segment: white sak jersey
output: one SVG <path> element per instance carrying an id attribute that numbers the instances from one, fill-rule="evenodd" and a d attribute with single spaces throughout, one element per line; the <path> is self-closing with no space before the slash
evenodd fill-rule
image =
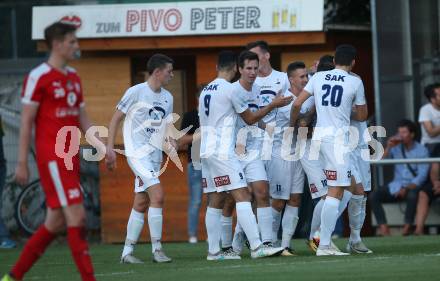
<path id="1" fill-rule="evenodd" d="M 245 111 L 248 107 L 247 101 L 240 95 L 234 94 L 234 86 L 223 78 L 217 78 L 206 86 L 201 93 L 199 99 L 199 112 L 201 136 L 201 148 L 200 155 L 202 158 L 217 157 L 221 154 L 230 157 L 236 157 L 235 153 L 236 133 L 235 131 L 239 114 Z"/>
<path id="2" fill-rule="evenodd" d="M 346 143 L 348 139 L 348 134 L 350 123 L 350 118 L 353 105 L 365 105 L 365 100 L 364 87 L 361 79 L 346 72 L 340 69 L 334 69 L 329 71 L 318 72 L 313 75 L 311 79 L 305 87 L 304 90 L 315 96 L 315 100 L 317 115 L 317 122 L 313 137 L 314 140 L 321 140 L 327 142 L 339 142 Z"/>
<path id="3" fill-rule="evenodd" d="M 246 137 L 246 151 L 257 150 L 260 154 L 261 150 L 264 133 L 262 129 L 258 127 L 258 123 L 253 124 L 249 126 L 240 116 L 237 122 L 236 132 L 238 139 L 236 141 L 243 145 L 245 140 L 240 139 Z M 239 95 L 242 97 L 239 99 L 244 99 L 247 103 L 250 110 L 254 112 L 259 110 L 259 101 L 260 99 L 259 95 L 260 91 L 259 87 L 254 83 L 252 87 L 251 91 L 247 91 L 240 83 L 241 82 L 237 81 L 232 84 L 234 88 L 234 92 L 233 95 Z M 245 130 L 241 130 L 242 128 L 246 128 L 247 134 L 239 138 L 239 131 L 242 135 Z"/>
<path id="4" fill-rule="evenodd" d="M 257 77 L 255 82 L 260 88 L 260 102 L 259 107 L 264 107 L 271 103 L 271 102 L 279 92 L 284 93 L 289 89 L 290 85 L 286 72 L 275 71 L 277 70 L 272 69 L 272 72 L 268 76 L 264 77 Z M 274 109 L 262 119 L 266 123 L 274 122 L 275 118 L 275 113 L 277 109 Z"/>
<path id="5" fill-rule="evenodd" d="M 290 118 L 291 108 L 294 102 L 298 98 L 288 90 L 284 94 L 284 96 L 293 96 L 292 102 L 285 106 L 279 108 L 276 114 L 275 119 L 275 127 L 276 129 L 274 135 L 273 148 L 272 150 L 273 156 L 281 157 L 281 149 L 283 141 L 284 133 L 286 128 L 290 127 Z M 314 102 L 314 98 L 315 97 L 311 96 L 304 102 L 299 113 L 303 114 L 311 110 L 315 106 Z M 293 135 L 291 150 L 288 154 L 294 153 L 295 146 L 298 132 L 296 127 Z M 284 140 L 285 142 L 288 140 Z"/>
<path id="6" fill-rule="evenodd" d="M 153 92 L 146 81 L 129 88 L 121 99 L 116 108 L 127 115 L 124 122 L 124 134 L 123 134 L 126 153 L 129 157 L 143 158 L 146 156 L 153 162 L 162 162 L 162 147 L 164 135 L 167 123 L 169 123 L 173 107 L 173 97 L 170 92 L 162 88 L 159 93 Z"/>

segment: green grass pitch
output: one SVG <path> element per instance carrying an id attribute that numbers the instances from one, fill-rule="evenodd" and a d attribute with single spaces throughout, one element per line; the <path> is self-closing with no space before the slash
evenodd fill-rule
<path id="1" fill-rule="evenodd" d="M 193 245 L 185 243 L 165 243 L 164 248 L 169 256 L 173 258 L 173 262 L 169 264 L 152 264 L 151 259 L 151 248 L 149 244 L 141 244 L 136 247 L 135 255 L 144 260 L 146 264 L 136 265 L 120 264 L 119 261 L 122 245 L 105 245 L 93 244 L 91 249 L 97 280 L 139 280 L 194 281 L 265 280 L 317 280 L 321 281 L 336 280 L 348 280 L 352 281 L 365 280 L 389 281 L 393 280 L 402 281 L 440 280 L 440 236 L 374 238 L 364 238 L 365 243 L 373 250 L 375 254 L 365 255 L 354 255 L 346 257 L 316 257 L 308 249 L 303 240 L 293 240 L 293 244 L 299 255 L 295 257 L 277 257 L 254 260 L 250 258 L 247 250 L 243 253 L 241 261 L 206 261 L 207 244 L 203 242 Z M 25 280 L 59 280 L 63 281 L 80 280 L 72 261 L 68 247 L 65 243 L 54 243 L 45 254 L 26 276 Z M 11 250 L 0 250 L 0 270 L 2 274 L 8 271 L 17 258 L 22 248 Z M 345 248 L 346 239 L 340 239 L 335 241 L 339 247 Z"/>

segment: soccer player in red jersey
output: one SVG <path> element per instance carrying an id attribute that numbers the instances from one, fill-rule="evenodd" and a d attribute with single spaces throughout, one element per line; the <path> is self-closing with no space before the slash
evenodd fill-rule
<path id="1" fill-rule="evenodd" d="M 58 156 L 79 146 L 80 129 L 84 132 L 92 126 L 85 110 L 80 79 L 75 70 L 66 64 L 79 55 L 79 45 L 75 34 L 76 28 L 70 24 L 56 22 L 45 29 L 44 34 L 50 53 L 48 61 L 33 69 L 25 80 L 22 96 L 23 103 L 20 132 L 18 162 L 15 175 L 17 183 L 23 185 L 27 183 L 29 178 L 28 160 L 29 148 L 32 136 L 32 129 L 35 124 L 36 158 L 41 182 L 45 193 L 47 206 L 47 213 L 45 221 L 28 241 L 24 247 L 21 255 L 9 274 L 5 275 L 2 280 L 22 280 L 24 275 L 36 262 L 56 236 L 67 228 L 68 243 L 74 260 L 83 280 L 95 280 L 92 263 L 86 238 L 85 221 L 85 210 L 82 203 L 82 196 L 79 183 L 79 153 L 69 159 Z"/>

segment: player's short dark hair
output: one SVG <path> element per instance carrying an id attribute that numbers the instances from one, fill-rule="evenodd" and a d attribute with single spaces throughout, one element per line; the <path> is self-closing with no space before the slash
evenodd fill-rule
<path id="1" fill-rule="evenodd" d="M 335 55 L 335 59 L 334 57 L 335 63 L 336 65 L 349 66 L 350 66 L 352 62 L 355 58 L 357 52 L 354 46 L 346 44 L 342 44 L 344 45 L 340 45 L 336 48 Z"/>
<path id="2" fill-rule="evenodd" d="M 218 55 L 217 65 L 217 69 L 220 70 L 230 70 L 235 67 L 236 67 L 237 63 L 237 58 L 234 52 L 230 51 L 221 51 Z"/>
<path id="3" fill-rule="evenodd" d="M 425 87 L 424 92 L 425 97 L 427 98 L 430 103 L 431 99 L 435 97 L 435 89 L 440 88 L 440 83 L 434 83 Z"/>
<path id="4" fill-rule="evenodd" d="M 55 22 L 45 28 L 44 33 L 45 42 L 49 50 L 53 49 L 52 48 L 52 44 L 54 40 L 63 40 L 66 35 L 66 34 L 73 33 L 75 32 L 77 28 L 72 24 L 65 23 L 61 22 Z"/>
<path id="5" fill-rule="evenodd" d="M 397 127 L 399 128 L 406 127 L 409 131 L 411 133 L 417 134 L 417 125 L 413 122 L 411 120 L 405 119 L 403 119 L 399 121 Z"/>
<path id="6" fill-rule="evenodd" d="M 154 55 L 150 57 L 147 63 L 147 71 L 150 75 L 153 74 L 154 70 L 157 69 L 161 69 L 165 68 L 168 63 L 172 64 L 175 62 L 171 58 L 163 54 L 161 54 L 157 53 L 159 54 L 154 54 Z"/>
<path id="7" fill-rule="evenodd" d="M 270 52 L 269 46 L 267 42 L 263 40 L 259 40 L 257 41 L 251 42 L 246 45 L 246 49 L 248 50 L 252 49 L 256 47 L 260 47 L 260 49 L 264 52 Z"/>
<path id="8" fill-rule="evenodd" d="M 325 55 L 320 58 L 317 68 L 317 72 L 331 70 L 335 68 L 334 63 L 334 56 L 330 55 Z"/>
<path id="9" fill-rule="evenodd" d="M 238 64 L 240 68 L 243 68 L 244 66 L 245 61 L 247 60 L 251 61 L 255 60 L 258 62 L 259 62 L 258 55 L 255 53 L 247 50 L 240 52 L 238 59 Z"/>
<path id="10" fill-rule="evenodd" d="M 294 71 L 298 69 L 305 69 L 306 67 L 305 63 L 302 61 L 297 61 L 290 63 L 287 68 L 286 72 L 288 77 L 291 77 Z"/>

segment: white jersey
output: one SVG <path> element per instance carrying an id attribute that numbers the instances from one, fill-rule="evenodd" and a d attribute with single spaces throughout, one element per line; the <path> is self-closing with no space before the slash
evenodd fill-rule
<path id="1" fill-rule="evenodd" d="M 244 144 L 244 139 L 242 140 L 240 139 L 246 137 L 246 151 L 250 151 L 251 149 L 256 150 L 260 152 L 264 135 L 264 131 L 258 127 L 258 123 L 253 124 L 249 126 L 240 116 L 237 122 L 236 133 L 238 134 L 242 128 L 249 129 L 247 135 L 248 136 L 244 135 L 240 138 L 237 134 L 238 140 L 236 141 Z M 233 83 L 234 91 L 234 95 L 239 95 L 247 102 L 249 109 L 253 112 L 258 111 L 259 107 L 259 95 L 260 91 L 258 86 L 254 83 L 251 90 L 252 91 L 248 91 L 237 81 Z M 245 130 L 241 132 L 246 132 Z"/>
<path id="2" fill-rule="evenodd" d="M 201 93 L 199 99 L 199 113 L 201 133 L 201 148 L 200 157 L 207 158 L 210 156 L 218 157 L 219 154 L 226 154 L 235 158 L 235 148 L 236 136 L 235 131 L 239 114 L 245 111 L 248 107 L 246 100 L 240 95 L 234 95 L 234 86 L 223 78 L 217 78 L 206 86 Z"/>
<path id="3" fill-rule="evenodd" d="M 127 156 L 135 156 L 143 159 L 146 155 L 153 162 L 162 162 L 162 144 L 168 117 L 173 109 L 173 95 L 162 87 L 158 93 L 152 91 L 147 82 L 145 82 L 129 88 L 121 99 L 116 108 L 127 115 L 124 124 L 124 142 Z"/>
<path id="4" fill-rule="evenodd" d="M 279 92 L 285 93 L 289 89 L 290 85 L 286 72 L 275 71 L 277 70 L 272 69 L 272 72 L 268 76 L 264 77 L 257 77 L 255 82 L 260 88 L 260 102 L 259 106 L 264 107 L 271 103 L 271 102 Z M 262 119 L 266 123 L 274 122 L 275 118 L 275 113 L 276 109 L 274 109 Z"/>
<path id="5" fill-rule="evenodd" d="M 283 139 L 284 133 L 286 128 L 290 127 L 290 118 L 291 108 L 293 104 L 297 97 L 290 92 L 288 89 L 284 94 L 284 96 L 293 96 L 292 102 L 285 106 L 279 108 L 276 114 L 275 119 L 275 127 L 276 129 L 274 134 L 273 149 L 272 151 L 274 156 L 281 157 L 281 150 Z M 304 102 L 299 113 L 303 114 L 311 110 L 314 106 L 314 98 L 315 97 L 311 96 Z M 299 132 L 295 131 L 293 133 L 293 137 L 291 150 L 288 154 L 293 153 L 293 149 L 295 148 L 297 133 Z"/>
<path id="6" fill-rule="evenodd" d="M 440 126 L 440 111 L 436 108 L 430 103 L 428 103 L 421 107 L 419 114 L 419 117 L 418 122 L 422 123 L 428 121 L 432 122 L 432 125 L 436 126 Z M 438 135 L 434 137 L 429 136 L 424 126 L 422 124 L 421 129 L 422 135 L 421 142 L 422 144 L 439 143 L 440 143 L 440 135 Z"/>
<path id="7" fill-rule="evenodd" d="M 315 96 L 315 100 L 317 115 L 317 122 L 313 137 L 314 140 L 320 140 L 328 142 L 335 142 L 335 140 L 347 142 L 350 119 L 353 104 L 356 105 L 365 105 L 365 100 L 364 87 L 361 79 L 340 69 L 335 69 L 328 71 L 316 72 L 303 90 Z"/>

